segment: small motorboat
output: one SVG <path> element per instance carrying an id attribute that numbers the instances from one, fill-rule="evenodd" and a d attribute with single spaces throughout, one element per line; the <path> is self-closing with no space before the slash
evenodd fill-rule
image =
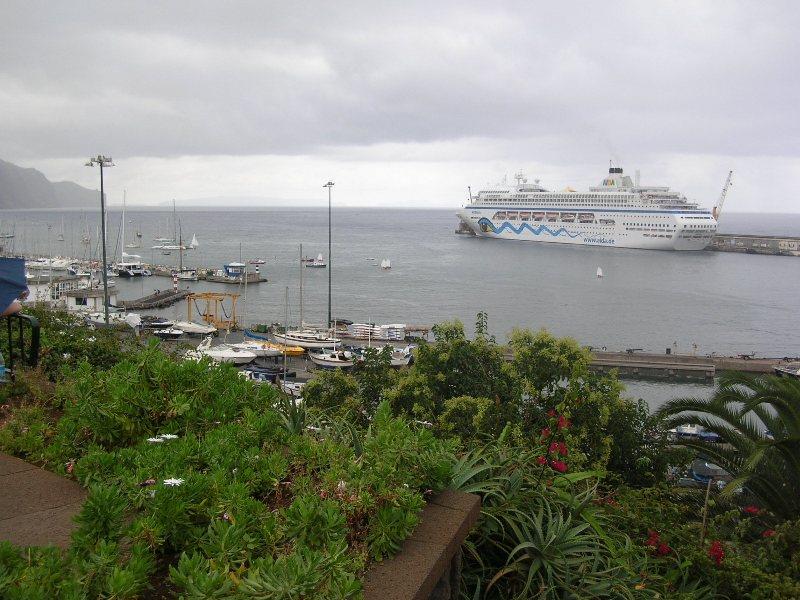
<path id="1" fill-rule="evenodd" d="M 323 368 L 349 368 L 353 366 L 357 360 L 357 356 L 348 351 L 342 350 L 325 350 L 317 352 L 310 352 L 309 356 L 312 362 L 316 365 Z"/>
<path id="2" fill-rule="evenodd" d="M 165 318 L 160 317 L 151 315 L 146 315 L 141 317 L 141 324 L 143 328 L 148 329 L 161 329 L 170 328 L 174 326 L 174 322 Z"/>
<path id="3" fill-rule="evenodd" d="M 85 322 L 91 327 L 112 327 L 120 325 L 127 325 L 134 329 L 140 327 L 142 322 L 141 316 L 137 313 L 109 312 L 109 320 L 106 324 L 104 312 L 91 312 L 85 315 Z"/>
<path id="4" fill-rule="evenodd" d="M 251 367 L 247 367 L 241 371 L 247 379 L 256 382 L 264 382 L 275 383 L 279 377 L 282 380 L 287 377 L 296 377 L 296 372 L 288 370 L 268 370 Z"/>
<path id="5" fill-rule="evenodd" d="M 391 261 L 387 258 L 385 258 L 381 261 L 380 266 L 382 270 L 390 270 L 391 268 Z"/>
<path id="6" fill-rule="evenodd" d="M 256 265 L 262 265 L 266 263 L 265 259 L 259 258 L 254 258 L 249 261 L 249 264 Z"/>
<path id="7" fill-rule="evenodd" d="M 198 281 L 198 274 L 196 269 L 192 268 L 184 268 L 174 274 L 177 279 L 183 281 Z"/>
<path id="8" fill-rule="evenodd" d="M 238 365 L 248 364 L 256 359 L 256 355 L 252 352 L 231 347 L 224 344 L 213 347 L 211 346 L 212 336 L 207 336 L 197 348 L 196 352 L 208 357 L 216 362 L 233 364 Z"/>
<path id="9" fill-rule="evenodd" d="M 174 340 L 180 338 L 185 333 L 181 330 L 170 327 L 160 329 L 155 329 L 152 334 L 164 340 Z"/>
<path id="10" fill-rule="evenodd" d="M 189 335 L 213 335 L 217 333 L 217 328 L 212 325 L 198 323 L 187 321 L 179 321 L 174 323 L 174 327 Z"/>

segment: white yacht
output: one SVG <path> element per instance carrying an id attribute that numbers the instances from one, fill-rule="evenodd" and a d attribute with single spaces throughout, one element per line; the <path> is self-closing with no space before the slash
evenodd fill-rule
<path id="1" fill-rule="evenodd" d="M 148 270 L 144 268 L 141 260 L 141 256 L 137 255 L 129 254 L 123 252 L 121 260 L 113 266 L 119 277 L 128 278 L 146 276 L 150 274 Z"/>
<path id="2" fill-rule="evenodd" d="M 231 363 L 236 365 L 240 365 L 249 363 L 256 359 L 255 353 L 223 344 L 211 347 L 212 336 L 208 336 L 198 346 L 196 350 L 187 352 L 188 358 L 196 358 L 206 356 L 219 363 Z"/>
<path id="3" fill-rule="evenodd" d="M 314 364 L 320 367 L 327 368 L 349 368 L 354 365 L 358 357 L 349 351 L 337 350 L 320 350 L 318 351 L 309 353 L 309 357 Z"/>
<path id="4" fill-rule="evenodd" d="M 618 167 L 611 167 L 608 174 L 599 185 L 582 192 L 570 188 L 557 192 L 547 190 L 536 180 L 531 184 L 520 172 L 515 176 L 516 185 L 501 184 L 481 190 L 457 213 L 464 226 L 480 237 L 528 241 L 665 250 L 701 250 L 710 244 L 717 227 L 717 221 L 730 181 L 730 174 L 718 203 L 713 212 L 687 200 L 682 194 L 662 186 L 644 186 L 634 181 Z"/>
<path id="5" fill-rule="evenodd" d="M 330 336 L 324 333 L 313 330 L 292 331 L 291 330 L 284 333 L 273 333 L 272 337 L 275 342 L 289 346 L 297 346 L 306 349 L 315 349 L 332 348 L 339 344 L 341 340 Z"/>

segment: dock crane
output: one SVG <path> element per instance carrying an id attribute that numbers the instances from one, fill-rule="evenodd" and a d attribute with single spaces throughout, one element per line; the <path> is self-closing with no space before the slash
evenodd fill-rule
<path id="1" fill-rule="evenodd" d="M 728 190 L 731 185 L 733 171 L 729 171 L 726 181 L 724 185 L 719 199 L 715 207 L 713 208 L 712 213 L 714 219 L 719 219 Z"/>

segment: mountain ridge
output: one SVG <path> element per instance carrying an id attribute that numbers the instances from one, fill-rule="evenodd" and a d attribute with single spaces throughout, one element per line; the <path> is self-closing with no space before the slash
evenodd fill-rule
<path id="1" fill-rule="evenodd" d="M 92 207 L 97 204 L 99 194 L 98 190 L 91 190 L 70 181 L 53 182 L 47 179 L 44 174 L 34 168 L 26 167 L 21 167 L 10 162 L 0 159 L 0 209 L 53 208 L 79 208 Z"/>

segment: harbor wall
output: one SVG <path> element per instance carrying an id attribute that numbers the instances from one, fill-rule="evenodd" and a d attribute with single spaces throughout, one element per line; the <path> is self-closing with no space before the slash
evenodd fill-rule
<path id="1" fill-rule="evenodd" d="M 742 234 L 716 234 L 713 238 L 711 244 L 705 249 L 714 251 L 727 252 L 752 253 L 769 255 L 800 256 L 800 237 L 769 236 Z"/>

